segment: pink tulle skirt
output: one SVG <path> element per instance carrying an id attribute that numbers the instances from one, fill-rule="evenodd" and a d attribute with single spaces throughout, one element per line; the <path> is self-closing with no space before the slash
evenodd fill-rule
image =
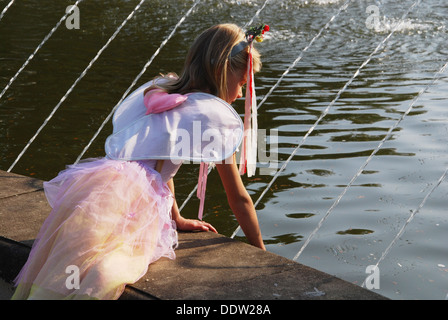
<path id="1" fill-rule="evenodd" d="M 162 257 L 175 258 L 174 250 L 177 245 L 177 234 L 175 224 L 171 218 L 171 210 L 173 203 L 173 196 L 156 171 L 137 162 L 118 161 L 103 158 L 94 159 L 70 166 L 51 181 L 44 183 L 45 192 L 52 209 L 37 236 L 28 259 L 15 281 L 17 288 L 12 299 L 117 299 L 122 293 L 126 284 L 133 284 L 146 273 L 149 264 Z"/>

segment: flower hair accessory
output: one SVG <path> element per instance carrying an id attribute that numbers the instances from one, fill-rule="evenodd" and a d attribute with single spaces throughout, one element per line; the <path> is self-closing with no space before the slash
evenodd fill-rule
<path id="1" fill-rule="evenodd" d="M 264 33 L 270 30 L 269 25 L 262 24 L 257 27 L 253 27 L 247 30 L 246 33 L 246 38 L 249 39 L 249 38 L 258 42 L 262 42 L 263 40 Z"/>
<path id="2" fill-rule="evenodd" d="M 261 25 L 254 27 L 249 28 L 245 33 L 245 37 L 246 39 L 242 41 L 233 47 L 231 53 L 230 52 L 230 57 L 232 57 L 236 55 L 243 50 L 254 41 L 261 42 L 263 41 L 263 37 L 265 33 L 266 32 L 270 30 L 269 25 L 261 24 Z"/>

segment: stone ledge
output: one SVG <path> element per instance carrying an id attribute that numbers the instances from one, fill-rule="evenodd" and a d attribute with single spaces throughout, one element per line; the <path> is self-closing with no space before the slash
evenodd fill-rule
<path id="1" fill-rule="evenodd" d="M 176 260 L 163 258 L 150 265 L 147 274 L 134 284 L 127 287 L 120 299 L 127 300 L 299 300 L 382 300 L 386 298 L 371 291 L 272 253 L 266 252 L 242 242 L 209 232 L 179 232 L 179 246 L 176 250 Z M 38 180 L 0 171 L 0 277 L 9 282 L 13 280 L 20 270 L 28 257 L 32 243 L 50 210 L 42 188 L 42 182 Z"/>

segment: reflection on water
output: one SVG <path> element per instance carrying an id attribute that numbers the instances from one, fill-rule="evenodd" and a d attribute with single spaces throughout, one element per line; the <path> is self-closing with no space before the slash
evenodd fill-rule
<path id="1" fill-rule="evenodd" d="M 398 26 L 395 33 L 364 68 L 310 135 L 256 207 L 268 250 L 292 259 L 356 172 L 407 108 L 421 89 L 426 86 L 448 57 L 446 22 L 448 6 L 444 0 L 425 0 L 402 21 L 401 16 L 415 1 L 367 0 L 351 2 L 311 46 L 259 109 L 259 128 L 278 129 L 278 166 L 285 162 L 316 120 L 381 41 Z M 360 285 L 366 277 L 366 266 L 376 263 L 384 250 L 445 169 L 447 162 L 447 101 L 448 83 L 444 74 L 420 99 L 350 188 L 306 248 L 298 261 Z M 47 180 L 76 159 L 104 119 L 183 14 L 193 5 L 193 1 L 154 0 L 147 2 L 105 51 L 34 142 L 13 171 Z M 80 6 L 81 29 L 71 30 L 61 27 L 42 48 L 0 101 L 0 168 L 6 170 L 68 89 L 137 3 L 133 1 L 87 1 Z M 448 281 L 447 259 L 446 242 L 448 223 L 445 213 L 448 188 L 444 182 L 435 191 L 381 265 L 381 287 L 379 293 L 394 299 L 444 299 L 447 293 Z M 328 0 L 271 0 L 256 20 L 267 23 L 272 27 L 263 43 L 257 45 L 263 56 L 263 69 L 256 77 L 257 96 L 261 101 L 283 73 L 346 1 Z M 0 90 L 4 87 L 73 1 L 19 2 L 11 7 L 0 22 Z M 152 78 L 160 72 L 180 72 L 186 50 L 197 34 L 212 24 L 231 21 L 242 26 L 251 19 L 265 0 L 239 1 L 205 0 L 195 9 L 160 53 L 137 85 Z M 210 176 L 205 217 L 225 235 L 231 235 L 237 226 L 225 199 L 217 174 L 213 171 Z M 195 185 L 198 167 L 187 165 L 181 168 L 175 180 L 178 202 L 182 204 Z M 259 198 L 273 176 L 258 175 L 243 179 L 254 201 Z M 104 156 L 103 143 L 111 129 L 110 122 L 94 142 L 85 157 Z M 377 5 L 380 24 L 370 30 L 366 25 L 368 5 Z M 198 202 L 194 197 L 182 211 L 191 218 L 197 214 Z M 235 108 L 242 114 L 243 101 L 236 101 Z M 0 1 L 1 11 L 8 1 Z"/>

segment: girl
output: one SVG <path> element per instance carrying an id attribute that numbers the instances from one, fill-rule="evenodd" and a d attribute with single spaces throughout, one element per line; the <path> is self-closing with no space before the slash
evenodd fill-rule
<path id="1" fill-rule="evenodd" d="M 188 161 L 215 162 L 231 208 L 250 243 L 265 250 L 252 201 L 243 184 L 236 164 L 234 152 L 242 140 L 242 121 L 229 104 L 242 97 L 249 57 L 255 71 L 259 71 L 261 65 L 258 52 L 245 41 L 245 36 L 239 27 L 230 23 L 212 27 L 201 34 L 189 50 L 181 76 L 169 75 L 159 77 L 145 84 L 131 94 L 116 110 L 113 121 L 114 129 L 106 142 L 106 157 L 88 160 L 69 167 L 52 180 L 44 184 L 46 196 L 53 209 L 38 234 L 27 262 L 15 280 L 17 287 L 13 299 L 118 299 L 127 284 L 134 283 L 146 273 L 149 264 L 162 257 L 175 258 L 174 251 L 177 244 L 177 230 L 197 230 L 217 232 L 215 228 L 205 221 L 183 218 L 180 214 L 174 196 L 173 178 L 182 163 Z M 201 164 L 199 191 L 202 208 L 205 188 L 206 168 Z M 202 139 L 211 132 L 214 139 Z M 197 141 L 195 134 L 202 138 Z"/>

